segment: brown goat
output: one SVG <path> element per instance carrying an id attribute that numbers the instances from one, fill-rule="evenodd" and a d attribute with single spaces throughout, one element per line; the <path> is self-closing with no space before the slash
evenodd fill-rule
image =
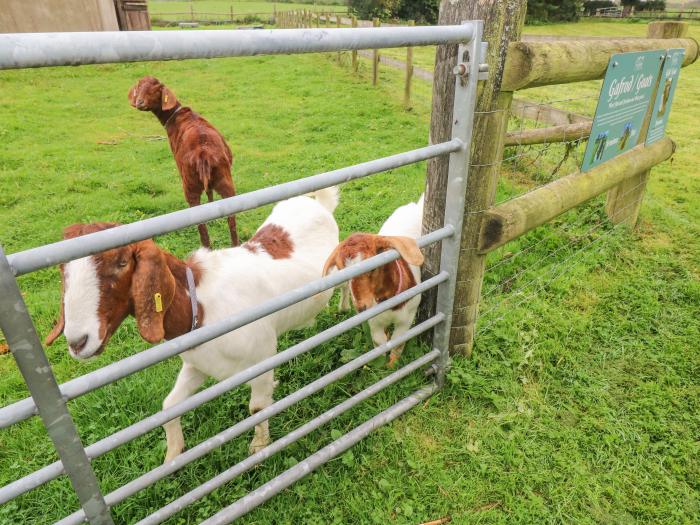
<path id="1" fill-rule="evenodd" d="M 234 196 L 236 191 L 231 177 L 232 153 L 223 136 L 209 122 L 189 108 L 181 105 L 172 91 L 153 76 L 145 76 L 129 92 L 129 99 L 132 106 L 141 111 L 151 111 L 159 120 L 167 132 L 170 144 L 181 178 L 186 201 L 190 207 L 199 205 L 201 201 L 201 193 L 206 192 L 209 202 L 213 200 L 213 189 L 223 198 Z M 238 246 L 238 239 L 235 216 L 231 215 L 228 219 L 232 245 Z M 210 247 L 210 241 L 206 225 L 201 223 L 198 227 L 202 246 Z"/>

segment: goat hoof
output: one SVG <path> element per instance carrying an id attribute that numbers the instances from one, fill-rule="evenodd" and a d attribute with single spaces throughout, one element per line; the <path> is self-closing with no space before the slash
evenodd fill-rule
<path id="1" fill-rule="evenodd" d="M 164 464 L 167 464 L 178 456 L 184 451 L 184 447 L 174 451 L 167 451 L 164 462 Z"/>
<path id="2" fill-rule="evenodd" d="M 262 450 L 267 447 L 270 443 L 269 439 L 265 441 L 261 440 L 260 441 L 254 440 L 249 446 L 249 454 L 252 455 Z"/>

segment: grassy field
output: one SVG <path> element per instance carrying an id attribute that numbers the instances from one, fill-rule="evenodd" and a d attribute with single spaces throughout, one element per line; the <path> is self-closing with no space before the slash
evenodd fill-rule
<path id="1" fill-rule="evenodd" d="M 450 514 L 454 523 L 696 523 L 700 514 L 700 240 L 700 176 L 697 170 L 700 67 L 683 69 L 668 132 L 680 146 L 673 161 L 654 169 L 638 232 L 608 226 L 598 199 L 494 254 L 485 284 L 484 316 L 473 359 L 455 359 L 446 390 L 241 520 L 245 523 L 383 523 L 416 524 Z M 240 193 L 426 144 L 431 88 L 417 80 L 413 110 L 402 109 L 401 71 L 382 68 L 380 88 L 371 88 L 365 63 L 358 78 L 335 63 L 334 54 L 115 65 L 3 72 L 0 76 L 0 242 L 8 253 L 60 239 L 61 227 L 76 222 L 106 220 L 128 222 L 185 207 L 175 166 L 157 119 L 128 107 L 126 91 L 142 75 L 153 74 L 170 85 L 181 100 L 209 118 L 227 136 L 235 155 L 234 176 Z M 173 359 L 68 404 L 85 443 L 91 443 L 159 409 L 174 380 L 180 361 Z M 179 514 L 167 523 L 197 523 L 422 384 L 418 375 L 368 402 Z M 376 230 L 393 208 L 421 194 L 425 167 L 418 165 L 344 185 L 337 214 L 342 237 L 359 230 Z M 246 456 L 248 434 L 114 508 L 116 523 L 132 523 Z M 56 459 L 37 418 L 0 432 L 0 486 Z M 93 462 L 104 491 L 110 491 L 161 463 L 164 451 L 163 431 L 157 430 Z M 359 328 L 278 369 L 277 400 L 365 349 Z M 0 508 L 0 524 L 43 524 L 55 521 L 78 504 L 63 477 Z M 542 152 L 509 151 L 497 199 L 502 200 L 571 169 L 577 160 L 575 151 L 555 176 L 551 172 L 564 149 L 555 145 Z M 380 365 L 364 369 L 270 421 L 274 440 L 387 373 Z M 183 416 L 185 439 L 190 447 L 247 415 L 247 392 L 241 389 Z M 69 358 L 62 338 L 47 353 L 60 383 L 145 348 L 131 319 L 114 336 L 106 353 L 92 362 L 80 363 Z M 50 268 L 19 280 L 41 335 L 48 333 L 60 298 L 58 272 Z M 11 356 L 0 356 L 0 405 L 28 395 Z M 528 91 L 521 96 L 546 100 L 576 98 L 587 108 L 596 83 Z M 160 245 L 183 257 L 199 244 L 195 228 L 157 238 Z M 334 307 L 319 317 L 316 328 L 287 335 L 280 343 L 282 349 L 341 319 Z M 248 238 L 266 215 L 268 208 L 239 215 L 240 236 Z M 594 34 L 597 24 L 527 28 L 543 32 Z M 215 246 L 227 245 L 225 223 L 217 220 L 210 229 Z M 606 23 L 606 31 L 634 29 L 644 34 L 644 26 Z M 425 350 L 414 344 L 405 354 L 405 363 Z"/>

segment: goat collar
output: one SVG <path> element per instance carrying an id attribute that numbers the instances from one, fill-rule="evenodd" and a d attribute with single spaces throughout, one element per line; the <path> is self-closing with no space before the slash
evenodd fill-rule
<path id="1" fill-rule="evenodd" d="M 192 314 L 192 318 L 191 331 L 193 331 L 197 328 L 199 323 L 198 314 L 198 304 L 196 294 L 196 290 L 193 273 L 190 267 L 186 265 L 186 275 L 187 283 L 191 306 Z"/>
<path id="2" fill-rule="evenodd" d="M 170 122 L 174 117 L 184 106 L 180 105 L 178 105 L 173 111 L 163 124 L 163 127 L 166 128 Z"/>

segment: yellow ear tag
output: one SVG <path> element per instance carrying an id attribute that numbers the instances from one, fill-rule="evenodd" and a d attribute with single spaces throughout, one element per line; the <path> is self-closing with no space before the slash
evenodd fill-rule
<path id="1" fill-rule="evenodd" d="M 168 101 L 168 97 L 167 93 L 164 97 L 164 103 L 167 103 Z"/>
<path id="2" fill-rule="evenodd" d="M 160 293 L 155 293 L 154 295 L 155 307 L 155 311 L 159 313 L 163 311 L 162 298 Z"/>

